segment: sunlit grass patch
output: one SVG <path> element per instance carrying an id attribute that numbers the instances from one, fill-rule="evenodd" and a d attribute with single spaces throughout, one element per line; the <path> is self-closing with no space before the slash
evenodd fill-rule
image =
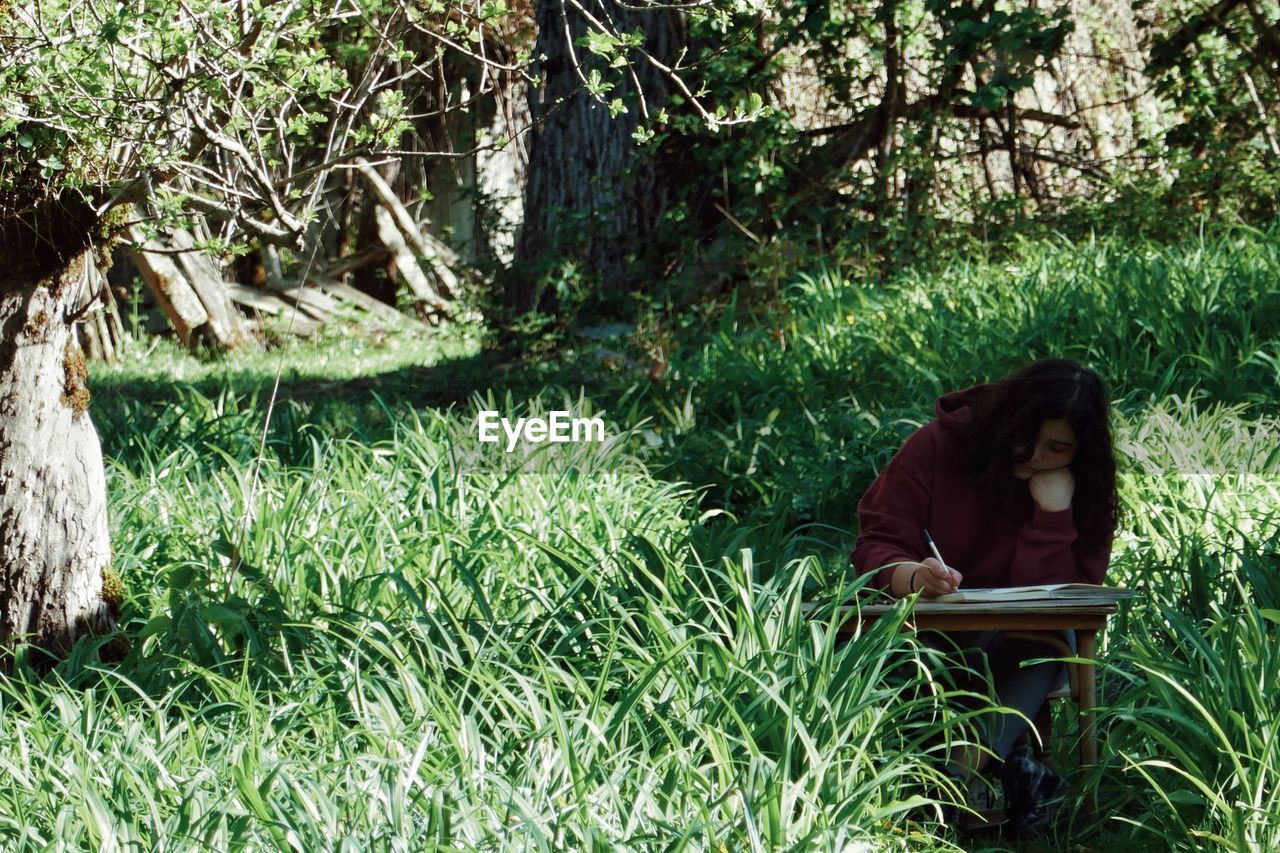
<path id="1" fill-rule="evenodd" d="M 930 278 L 906 271 L 891 282 L 853 281 L 832 269 L 795 282 L 777 313 L 683 346 L 664 380 L 523 393 L 546 374 L 489 373 L 472 340 L 350 338 L 203 364 L 169 352 L 101 372 L 93 411 L 108 457 L 112 533 L 132 653 L 119 667 L 100 667 L 87 644 L 43 681 L 21 668 L 0 681 L 0 835 L 6 848 L 76 846 L 345 849 L 521 848 L 564 849 L 929 849 L 946 843 L 928 830 L 942 748 L 965 735 L 894 620 L 840 647 L 823 607 L 847 599 L 855 500 L 912 429 L 931 418 L 933 397 L 1042 355 L 1066 354 L 1091 362 L 1112 385 L 1124 516 L 1110 578 L 1144 590 L 1114 618 L 1102 647 L 1103 766 L 1077 788 L 1102 794 L 1107 821 L 1073 828 L 1072 840 L 1098 846 L 1265 849 L 1276 840 L 1273 673 L 1277 646 L 1276 449 L 1277 256 L 1274 235 L 1240 232 L 1179 246 L 1034 244 L 1000 264 L 960 260 Z M 608 442 L 521 446 L 513 453 L 477 443 L 475 413 L 483 406 L 512 417 L 555 409 L 606 414 Z M 1071 752 L 1073 723 L 1060 712 L 1057 751 Z M 285 379 L 265 423 L 277 368 Z"/>
<path id="2" fill-rule="evenodd" d="M 645 847 L 683 837 L 692 848 L 875 847 L 905 837 L 907 811 L 923 814 L 929 752 L 939 749 L 949 725 L 905 635 L 891 622 L 838 649 L 830 620 L 816 621 L 802 609 L 810 586 L 833 588 L 826 601 L 841 602 L 843 585 L 810 557 L 762 579 L 749 546 L 717 553 L 686 487 L 653 479 L 626 440 L 525 455 L 468 451 L 473 424 L 455 412 L 407 417 L 387 442 L 319 441 L 304 467 L 201 450 L 199 443 L 167 449 L 168 430 L 140 434 L 130 468 L 117 464 L 111 478 L 117 562 L 129 589 L 123 618 L 134 649 L 123 664 L 107 671 L 78 656 L 42 683 L 21 674 L 0 681 L 7 731 L 0 761 L 27 769 L 0 793 L 14 842 L 95 846 L 116 840 L 303 849 L 512 845 L 555 848 Z M 32 768 L 30 755 L 56 753 L 58 760 Z"/>

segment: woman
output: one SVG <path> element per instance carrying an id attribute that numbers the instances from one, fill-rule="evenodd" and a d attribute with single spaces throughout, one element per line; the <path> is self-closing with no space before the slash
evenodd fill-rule
<path id="1" fill-rule="evenodd" d="M 870 584 L 898 598 L 917 592 L 927 598 L 969 588 L 1076 582 L 1103 583 L 1117 520 L 1115 469 L 1106 389 L 1097 374 L 1067 359 L 1044 359 L 1027 366 L 1000 381 L 946 394 L 936 401 L 936 419 L 912 434 L 858 503 L 860 532 L 851 558 L 859 573 L 875 573 Z M 997 632 L 950 634 L 970 665 L 986 656 L 998 702 L 1032 718 L 1063 674 L 1059 663 L 1020 667 L 1022 659 L 1056 656 L 1048 646 L 1007 641 Z M 1039 804 L 1013 792 L 1040 787 L 1041 796 L 1058 784 L 1056 775 L 1012 749 L 1015 740 L 1027 729 L 1023 716 L 990 714 L 984 717 L 986 748 L 1004 761 L 1002 773 L 1011 820 L 1026 821 Z M 950 770 L 961 779 L 984 768 L 990 756 L 983 750 L 951 754 Z M 927 528 L 946 564 L 933 557 L 922 532 Z"/>

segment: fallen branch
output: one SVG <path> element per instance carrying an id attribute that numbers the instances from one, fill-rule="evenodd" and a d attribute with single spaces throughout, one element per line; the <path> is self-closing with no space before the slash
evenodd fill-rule
<path id="1" fill-rule="evenodd" d="M 422 231 L 389 185 L 367 160 L 357 160 L 356 167 L 366 179 L 384 208 L 389 212 L 396 227 L 414 253 L 428 264 L 437 283 L 440 295 L 447 300 L 455 300 L 460 290 L 458 277 L 452 270 L 464 266 L 460 256 L 444 243 L 433 236 Z"/>
<path id="2" fill-rule="evenodd" d="M 437 314 L 447 317 L 450 312 L 448 304 L 437 294 L 418 263 L 417 258 L 397 227 L 392 215 L 384 206 L 378 204 L 374 210 L 378 239 L 394 254 L 398 273 L 402 276 L 419 303 L 427 306 Z"/>

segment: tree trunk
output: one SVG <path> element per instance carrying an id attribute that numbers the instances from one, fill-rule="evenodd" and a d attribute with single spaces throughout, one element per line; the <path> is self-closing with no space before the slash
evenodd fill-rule
<path id="1" fill-rule="evenodd" d="M 88 414 L 87 369 L 71 328 L 88 253 L 84 251 L 45 277 L 10 278 L 0 284 L 0 642 L 31 642 L 55 655 L 66 652 L 79 634 L 109 630 L 112 623 L 111 609 L 104 597 L 104 572 L 108 572 L 111 556 L 106 513 L 106 487 L 99 440 Z"/>
<path id="2" fill-rule="evenodd" d="M 538 36 L 534 55 L 543 55 L 541 85 L 530 89 L 529 103 L 533 123 L 522 224 L 511 274 L 504 291 L 505 301 L 514 311 L 554 310 L 557 301 L 548 281 L 557 273 L 547 262 L 562 259 L 572 262 L 586 282 L 600 286 L 606 292 L 624 293 L 640 285 L 647 277 L 642 265 L 661 216 L 674 195 L 676 174 L 643 154 L 632 136 L 641 121 L 641 98 L 652 114 L 666 105 L 669 95 L 667 80 L 641 56 L 628 55 L 634 74 L 611 71 L 580 42 L 589 28 L 583 15 L 563 0 L 539 0 L 537 8 Z M 631 10 L 612 0 L 583 0 L 581 6 L 595 18 L 621 33 L 643 32 L 646 51 L 670 67 L 685 39 L 684 21 L 677 11 Z M 621 97 L 628 111 L 616 117 L 588 93 L 581 80 L 597 70 L 617 86 L 605 95 L 606 101 Z"/>

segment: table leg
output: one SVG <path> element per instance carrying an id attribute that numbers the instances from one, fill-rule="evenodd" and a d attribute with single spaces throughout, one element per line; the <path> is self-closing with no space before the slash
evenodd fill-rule
<path id="1" fill-rule="evenodd" d="M 1093 710 L 1096 705 L 1096 676 L 1094 663 L 1079 664 L 1078 676 L 1079 694 L 1078 698 L 1081 733 L 1080 752 L 1080 770 L 1084 773 L 1098 763 L 1098 751 Z M 1077 631 L 1078 657 L 1092 660 L 1096 659 L 1096 630 L 1085 629 Z M 1091 814 L 1096 813 L 1096 799 L 1091 790 L 1086 797 L 1086 813 Z"/>

